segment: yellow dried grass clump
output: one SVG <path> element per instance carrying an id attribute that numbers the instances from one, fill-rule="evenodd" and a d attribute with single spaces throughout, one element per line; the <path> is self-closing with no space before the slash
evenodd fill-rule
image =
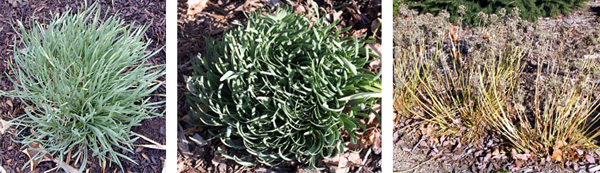
<path id="1" fill-rule="evenodd" d="M 594 139 L 600 135 L 595 114 L 599 100 L 596 94 L 599 67 L 597 59 L 588 59 L 576 55 L 582 50 L 573 50 L 567 43 L 556 44 L 553 40 L 558 38 L 536 30 L 537 25 L 520 20 L 517 13 L 498 17 L 502 20 L 493 21 L 485 27 L 461 28 L 446 22 L 447 16 L 443 12 L 438 16 L 417 14 L 400 6 L 401 15 L 396 19 L 395 38 L 395 109 L 399 117 L 417 118 L 428 124 L 433 124 L 441 128 L 434 135 L 453 135 L 461 138 L 465 141 L 480 142 L 482 137 L 488 137 L 497 132 L 509 141 L 515 153 L 528 153 L 530 158 L 543 158 L 550 157 L 556 161 L 570 160 L 574 150 L 587 150 L 597 148 Z"/>

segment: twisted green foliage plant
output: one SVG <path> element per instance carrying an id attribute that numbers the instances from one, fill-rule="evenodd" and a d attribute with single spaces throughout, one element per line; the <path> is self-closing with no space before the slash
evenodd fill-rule
<path id="1" fill-rule="evenodd" d="M 85 169 L 89 157 L 96 157 L 102 166 L 108 161 L 116 163 L 122 170 L 121 159 L 136 162 L 122 153 L 132 152 L 135 139 L 131 127 L 140 125 L 140 121 L 162 115 L 154 110 L 164 102 L 149 102 L 149 95 L 158 88 L 160 83 L 155 81 L 164 74 L 163 65 L 148 65 L 144 63 L 157 52 L 145 52 L 150 43 L 141 41 L 147 27 L 134 27 L 115 17 L 106 18 L 101 16 L 97 5 L 93 5 L 77 13 L 67 12 L 61 15 L 54 15 L 50 24 L 31 23 L 32 28 L 28 31 L 20 21 L 17 26 L 21 31 L 21 47 L 14 50 L 14 62 L 9 65 L 15 77 L 11 79 L 15 89 L 4 94 L 21 99 L 25 106 L 25 115 L 13 121 L 23 126 L 22 137 L 17 140 L 31 150 L 45 151 L 32 156 L 32 160 L 42 158 L 45 152 L 60 160 L 65 160 L 68 155 L 73 159 L 80 159 L 80 172 Z"/>
<path id="2" fill-rule="evenodd" d="M 188 80 L 188 100 L 191 107 L 191 114 L 198 116 L 223 146 L 218 148 L 223 156 L 240 164 L 248 166 L 260 163 L 271 166 L 276 165 L 284 161 L 293 161 L 299 163 L 307 163 L 315 169 L 321 159 L 335 156 L 343 151 L 344 133 L 349 136 L 350 141 L 356 142 L 356 136 L 364 130 L 364 124 L 359 121 L 357 117 L 367 117 L 380 94 L 380 76 L 363 67 L 373 58 L 368 49 L 362 46 L 369 42 L 361 38 L 339 36 L 350 28 L 339 30 L 335 28 L 337 22 L 330 24 L 323 19 L 315 16 L 316 21 L 311 21 L 311 17 L 295 14 L 288 9 L 275 11 L 272 15 L 262 16 L 260 12 L 250 13 L 245 26 L 240 26 L 225 33 L 221 41 L 207 39 L 206 53 L 194 59 L 194 73 Z"/>
<path id="3" fill-rule="evenodd" d="M 507 13 L 501 9 L 506 9 L 510 14 L 514 8 L 519 9 L 521 18 L 531 21 L 536 21 L 538 17 L 555 17 L 561 14 L 569 14 L 576 8 L 583 7 L 588 0 L 426 0 L 422 1 L 410 0 L 407 2 L 412 9 L 415 9 L 421 12 L 427 12 L 437 14 L 443 10 L 448 11 L 451 15 L 450 19 L 455 22 L 462 13 L 462 19 L 465 23 L 470 24 L 485 23 L 478 15 L 479 12 L 490 14 L 495 13 L 493 14 Z M 459 6 L 464 6 L 464 9 L 463 9 Z"/>

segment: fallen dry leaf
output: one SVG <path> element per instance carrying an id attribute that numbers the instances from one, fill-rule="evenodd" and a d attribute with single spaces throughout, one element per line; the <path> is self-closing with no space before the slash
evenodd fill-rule
<path id="1" fill-rule="evenodd" d="M 371 30 L 374 31 L 379 30 L 381 23 L 381 19 L 379 18 L 375 19 L 377 20 L 372 21 L 371 26 Z"/>
<path id="2" fill-rule="evenodd" d="M 379 122 L 375 113 L 371 112 L 369 115 L 369 119 L 367 123 L 367 127 L 377 127 L 379 126 Z M 381 110 L 381 104 L 377 104 L 373 106 L 372 109 L 376 111 L 376 112 L 380 112 Z"/>
<path id="3" fill-rule="evenodd" d="M 561 141 L 557 141 L 554 147 L 555 148 L 559 149 L 565 146 L 566 146 L 567 143 L 565 141 L 559 140 Z"/>
<path id="4" fill-rule="evenodd" d="M 563 158 L 562 154 L 563 156 L 563 154 L 562 150 L 558 149 L 555 149 L 553 152 L 552 157 L 551 155 L 552 160 L 562 162 Z"/>
<path id="5" fill-rule="evenodd" d="M 495 156 L 500 155 L 499 149 L 497 148 L 496 147 L 492 153 L 492 156 Z M 513 149 L 512 151 L 514 151 L 516 154 L 516 150 Z M 512 152 L 511 153 L 512 154 L 514 155 Z"/>
<path id="6" fill-rule="evenodd" d="M 456 33 L 455 32 L 455 27 L 453 27 L 455 26 L 451 27 L 450 32 L 451 37 L 453 42 L 458 43 L 458 37 Z"/>
<path id="7" fill-rule="evenodd" d="M 57 159 L 53 159 L 53 160 L 57 165 L 57 167 L 63 168 L 65 170 L 70 173 L 78 173 L 79 171 L 75 168 L 68 164 Z"/>
<path id="8" fill-rule="evenodd" d="M 487 31 L 484 37 L 484 40 L 487 41 L 489 40 L 489 36 L 490 37 L 488 32 Z"/>
<path id="9" fill-rule="evenodd" d="M 366 133 L 369 134 L 364 137 L 367 137 L 367 141 L 366 139 L 365 145 L 364 147 L 372 145 L 375 141 L 377 136 L 376 132 L 373 130 L 371 130 Z"/>
<path id="10" fill-rule="evenodd" d="M 215 154 L 212 160 L 211 159 L 212 164 L 216 167 L 221 163 L 223 162 L 223 160 L 221 154 L 219 152 L 215 152 Z"/>
<path id="11" fill-rule="evenodd" d="M 188 0 L 187 3 L 188 6 L 187 15 L 194 15 L 203 11 L 207 6 L 207 4 L 208 0 Z"/>
<path id="12" fill-rule="evenodd" d="M 347 167 L 341 168 L 337 167 L 339 168 L 333 168 L 335 169 L 335 173 L 345 173 L 349 172 L 349 168 Z"/>
<path id="13" fill-rule="evenodd" d="M 420 126 L 420 130 L 423 135 L 423 136 L 427 137 L 431 136 L 434 130 L 434 127 L 432 125 L 428 125 L 422 124 Z"/>
<path id="14" fill-rule="evenodd" d="M 366 35 L 366 33 L 368 30 L 368 28 L 363 28 L 361 29 L 355 30 L 353 34 L 352 35 L 356 37 L 360 37 L 364 35 Z"/>
<path id="15" fill-rule="evenodd" d="M 523 161 L 519 160 L 515 160 L 515 164 L 516 168 L 521 168 L 523 165 Z"/>
<path id="16" fill-rule="evenodd" d="M 376 131 L 376 136 L 374 140 L 373 147 L 372 146 L 373 151 L 377 154 L 381 153 L 381 133 L 380 131 Z"/>
<path id="17" fill-rule="evenodd" d="M 9 122 L 2 119 L 0 119 L 0 134 L 4 134 L 7 129 L 9 129 L 12 124 L 12 123 Z"/>
<path id="18" fill-rule="evenodd" d="M 339 157 L 343 154 L 341 154 L 337 155 L 338 156 L 323 159 L 323 162 L 329 165 L 333 165 L 337 164 L 337 163 L 339 159 Z"/>
<path id="19" fill-rule="evenodd" d="M 516 158 L 524 161 L 528 160 L 531 156 L 530 154 L 516 154 L 515 156 Z"/>
<path id="20" fill-rule="evenodd" d="M 345 155 L 344 157 L 345 153 L 344 155 L 339 157 L 338 164 L 338 168 L 346 168 L 348 165 L 348 159 Z"/>
<path id="21" fill-rule="evenodd" d="M 336 11 L 338 12 L 331 13 L 326 16 L 326 17 L 328 21 L 333 23 L 335 21 L 339 20 L 341 15 L 343 11 Z"/>
<path id="22" fill-rule="evenodd" d="M 21 151 L 24 153 L 31 159 L 30 165 L 31 171 L 32 173 L 40 162 L 49 161 L 53 161 L 52 156 L 51 156 L 48 154 L 44 154 L 44 156 L 40 159 L 32 159 L 35 157 L 41 152 L 45 152 L 44 148 L 43 148 L 39 143 L 33 142 L 29 145 L 34 149 L 27 148 Z"/>
<path id="23" fill-rule="evenodd" d="M 371 50 L 371 52 L 372 52 L 378 56 L 380 57 L 382 56 L 381 49 L 381 44 L 375 43 L 370 43 L 365 46 Z"/>
<path id="24" fill-rule="evenodd" d="M 303 6 L 305 5 L 298 5 L 297 7 L 296 5 L 295 12 L 299 14 L 304 14 L 306 11 L 305 7 Z"/>
<path id="25" fill-rule="evenodd" d="M 55 159 L 49 154 L 47 152 L 39 143 L 33 142 L 29 144 L 31 148 L 27 148 L 21 151 L 24 153 L 31 159 L 32 159 L 30 163 L 31 172 L 34 172 L 33 171 L 40 162 L 51 161 L 55 162 L 56 163 L 58 168 L 63 168 L 61 169 L 65 170 L 70 173 L 75 173 L 79 172 L 77 169 L 66 163 L 60 160 L 56 159 Z M 35 160 L 31 157 L 37 157 L 35 156 L 41 153 L 44 156 L 40 159 Z"/>
<path id="26" fill-rule="evenodd" d="M 362 159 L 360 157 L 359 153 L 355 152 L 353 152 L 348 155 L 347 160 L 354 165 L 358 165 L 362 164 Z"/>

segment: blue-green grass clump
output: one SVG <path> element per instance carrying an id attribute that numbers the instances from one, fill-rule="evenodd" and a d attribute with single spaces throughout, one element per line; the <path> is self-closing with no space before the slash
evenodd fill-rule
<path id="1" fill-rule="evenodd" d="M 16 90 L 3 92 L 6 96 L 20 98 L 25 105 L 25 115 L 15 119 L 14 123 L 23 126 L 28 133 L 21 132 L 18 141 L 31 150 L 42 150 L 31 146 L 39 144 L 49 154 L 55 158 L 64 161 L 70 155 L 72 160 L 81 159 L 79 171 L 85 170 L 87 162 L 92 156 L 98 159 L 100 165 L 108 165 L 115 163 L 122 169 L 122 161 L 127 160 L 136 163 L 124 153 L 133 151 L 133 143 L 137 138 L 130 129 L 135 126 L 139 126 L 141 121 L 162 115 L 155 110 L 165 103 L 161 101 L 154 102 L 150 101 L 150 96 L 161 84 L 157 79 L 164 74 L 164 66 L 147 64 L 147 60 L 157 52 L 146 52 L 150 42 L 141 41 L 147 26 L 135 27 L 135 24 L 127 24 L 117 17 L 106 17 L 100 14 L 99 6 L 95 4 L 76 12 L 68 11 L 62 14 L 53 15 L 51 22 L 47 24 L 31 23 L 32 29 L 26 29 L 20 21 L 14 26 L 20 33 L 21 44 L 14 49 L 14 58 L 10 67 L 15 76 L 10 78 Z M 31 159 L 40 159 L 44 152 L 40 152 Z"/>

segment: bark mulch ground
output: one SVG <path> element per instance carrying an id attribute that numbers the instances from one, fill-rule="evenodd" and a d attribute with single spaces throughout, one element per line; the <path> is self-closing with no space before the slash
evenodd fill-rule
<path id="1" fill-rule="evenodd" d="M 248 13 L 257 10 L 262 10 L 264 14 L 270 9 L 274 9 L 277 4 L 289 4 L 282 0 L 250 0 L 246 1 L 226 0 L 209 0 L 206 7 L 203 11 L 193 14 L 188 14 L 187 0 L 178 0 L 178 106 L 178 128 L 178 171 L 191 172 L 233 172 L 242 170 L 254 172 L 267 172 L 271 171 L 278 172 L 312 172 L 301 165 L 285 163 L 275 167 L 269 167 L 261 165 L 250 168 L 245 168 L 232 161 L 222 158 L 217 151 L 213 141 L 205 141 L 210 137 L 199 121 L 188 115 L 188 108 L 185 97 L 186 90 L 185 85 L 185 80 L 192 73 L 191 58 L 195 58 L 197 54 L 208 50 L 204 50 L 204 37 L 220 38 L 225 30 L 234 25 L 228 25 L 235 20 L 245 21 L 244 13 Z M 340 27 L 353 27 L 350 31 L 342 34 L 355 35 L 366 35 L 370 38 L 377 29 L 381 18 L 381 1 L 375 0 L 358 1 L 352 0 L 343 2 L 326 0 L 317 2 L 322 11 L 326 11 L 328 20 L 341 19 Z M 357 156 L 348 152 L 343 154 L 338 158 L 327 160 L 325 172 L 339 171 L 344 172 L 379 172 L 381 163 L 380 145 L 366 146 L 358 156 L 365 164 L 352 165 L 349 160 L 347 166 L 338 167 L 341 158 L 345 159 Z M 306 0 L 294 1 L 295 12 L 303 14 L 313 11 L 306 4 Z M 380 43 L 380 32 L 376 32 L 376 41 Z M 200 142 L 194 142 L 189 138 L 195 138 Z M 379 44 L 371 45 L 377 49 Z M 381 133 L 377 124 L 377 133 Z"/>
<path id="2" fill-rule="evenodd" d="M 30 27 L 30 22 L 35 21 L 46 23 L 50 22 L 52 13 L 62 13 L 68 8 L 79 9 L 84 2 L 73 0 L 42 0 L 38 1 L 28 0 L 0 0 L 0 72 L 13 75 L 7 66 L 11 59 L 17 33 L 11 26 L 14 21 L 20 20 L 26 27 Z M 144 37 L 144 41 L 153 41 L 148 51 L 161 51 L 149 60 L 152 64 L 165 64 L 166 60 L 164 48 L 166 31 L 165 26 L 165 1 L 153 0 L 113 0 L 101 2 L 102 13 L 111 16 L 117 13 L 127 23 L 133 23 L 137 26 L 146 25 L 150 26 Z M 23 166 L 29 158 L 22 152 L 21 145 L 10 140 L 17 137 L 15 133 L 19 130 L 12 127 L 0 137 L 0 166 L 4 167 L 8 172 L 30 172 L 30 166 Z M 138 148 L 135 152 L 126 154 L 137 162 L 137 164 L 127 161 L 122 162 L 126 172 L 161 172 L 165 158 L 165 151 L 145 148 Z M 165 116 L 147 120 L 142 122 L 142 126 L 133 128 L 132 130 L 162 144 L 165 144 Z M 9 120 L 22 114 L 23 106 L 19 100 L 5 97 L 0 97 L 0 119 Z M 36 167 L 34 172 L 42 172 L 56 167 L 55 162 L 42 162 Z M 12 86 L 7 78 L 0 78 L 0 90 L 13 90 Z M 88 167 L 91 172 L 101 172 L 101 166 L 96 161 L 90 160 Z M 115 171 L 120 172 L 119 167 L 114 164 L 106 169 L 109 173 Z M 163 85 L 154 93 L 166 93 L 165 86 Z M 149 142 L 139 139 L 135 144 L 149 144 Z M 152 101 L 162 100 L 166 98 L 157 96 L 152 98 Z M 19 46 L 18 39 L 15 44 Z M 164 81 L 164 76 L 159 80 Z M 163 106 L 160 111 L 165 111 Z M 88 1 L 89 5 L 94 1 Z"/>

